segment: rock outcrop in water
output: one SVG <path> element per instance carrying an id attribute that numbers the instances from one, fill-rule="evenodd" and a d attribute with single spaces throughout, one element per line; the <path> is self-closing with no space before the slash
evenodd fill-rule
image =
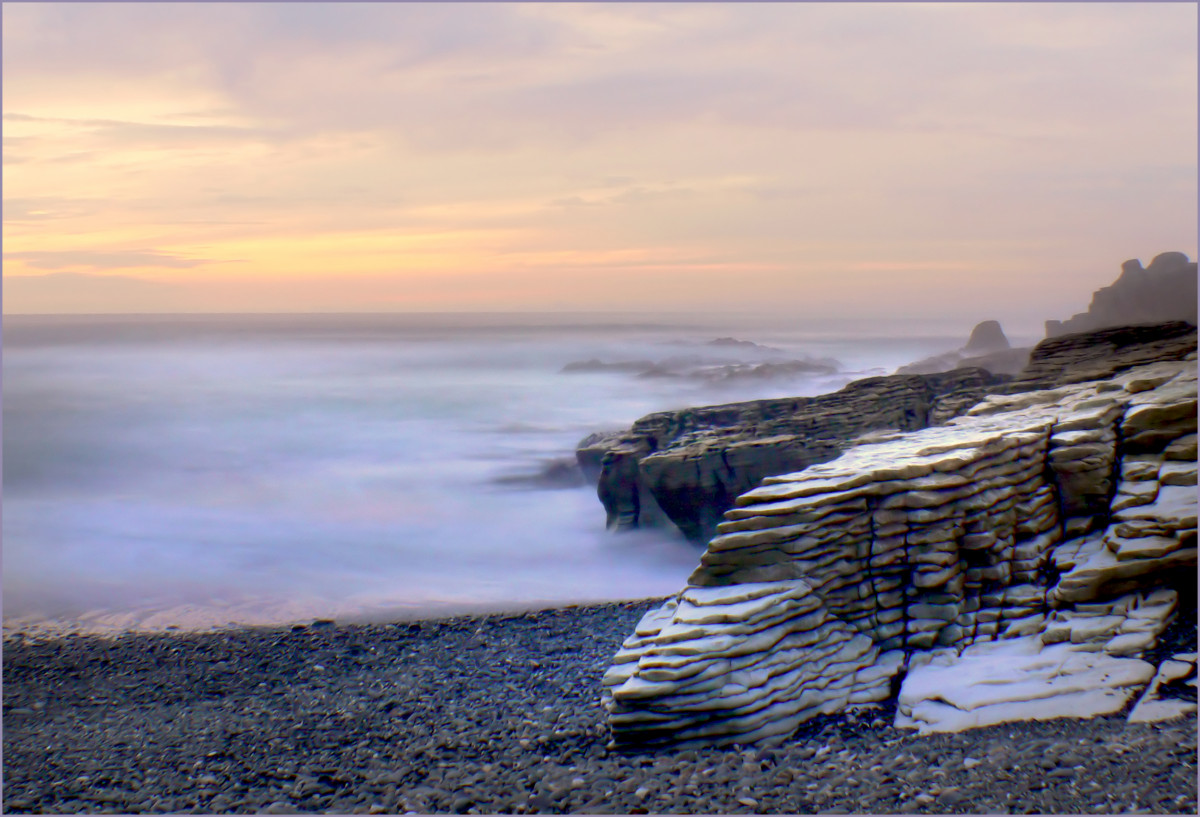
<path id="1" fill-rule="evenodd" d="M 721 338 L 707 344 L 722 350 L 749 353 L 752 358 L 766 356 L 768 360 L 742 360 L 693 354 L 675 355 L 659 360 L 642 359 L 606 362 L 596 358 L 568 363 L 560 370 L 561 374 L 602 373 L 627 373 L 643 379 L 678 378 L 719 386 L 747 380 L 780 380 L 833 374 L 839 371 L 840 365 L 837 361 L 826 358 L 787 359 L 780 357 L 780 351 L 747 341 L 739 341 L 732 338 Z"/>
<path id="2" fill-rule="evenodd" d="M 656 413 L 639 419 L 627 433 L 589 437 L 580 444 L 577 454 L 585 473 L 594 472 L 599 462 L 598 494 L 606 510 L 610 529 L 630 529 L 668 519 L 698 544 L 707 540 L 734 499 L 770 475 L 792 471 L 835 458 L 862 434 L 884 430 L 911 431 L 948 419 L 978 401 L 988 388 L 1007 379 L 979 369 L 962 369 L 954 372 L 929 375 L 897 375 L 859 380 L 834 393 L 813 397 L 780 398 Z"/>
<path id="3" fill-rule="evenodd" d="M 616 656 L 603 684 L 616 746 L 729 744 L 780 740 L 813 716 L 890 698 L 899 681 L 897 725 L 945 731 L 1018 719 L 1092 715 L 1120 711 L 1140 691 L 1194 671 L 1195 654 L 1181 654 L 1157 668 L 1141 658 L 1171 621 L 1180 588 L 1194 593 L 1196 578 L 1196 336 L 1165 328 L 1166 359 L 1148 362 L 1146 349 L 1127 343 L 1117 361 L 1093 362 L 1103 378 L 1077 382 L 1069 366 L 1055 366 L 1053 351 L 1085 349 L 1085 339 L 1065 340 L 1040 354 L 1020 381 L 1037 390 L 992 395 L 946 424 L 854 447 L 835 460 L 774 477 L 736 498 L 683 593 L 644 618 Z M 1195 704 L 1146 698 L 1137 710 L 1145 720 L 1195 708 Z M 1102 350 L 1119 335 L 1107 334 L 1096 341 Z"/>
<path id="4" fill-rule="evenodd" d="M 629 431 L 591 435 L 579 444 L 576 454 L 584 473 L 595 483 L 611 529 L 621 530 L 656 524 L 675 524 L 691 540 L 701 544 L 710 538 L 734 499 L 764 478 L 833 459 L 865 434 L 889 431 L 913 431 L 945 421 L 972 406 L 987 393 L 1024 391 L 1107 377 L 1141 363 L 1181 358 L 1195 348 L 1195 327 L 1182 321 L 1161 324 L 1114 328 L 1042 341 L 1030 354 L 1028 364 L 1016 378 L 975 368 L 923 375 L 895 375 L 857 380 L 836 393 L 813 397 L 772 399 L 655 413 L 638 420 Z"/>
<path id="5" fill-rule="evenodd" d="M 1029 359 L 1030 347 L 1012 348 L 999 323 L 992 319 L 975 325 L 965 347 L 929 357 L 896 369 L 896 374 L 924 374 L 948 371 L 965 367 L 978 367 L 997 374 L 1016 374 L 1021 371 Z"/>
<path id="6" fill-rule="evenodd" d="M 1122 263 L 1122 273 L 1114 283 L 1095 292 L 1087 312 L 1077 314 L 1065 321 L 1046 320 L 1046 337 L 1053 338 L 1064 334 L 1090 331 L 1102 328 L 1132 324 L 1181 320 L 1195 325 L 1197 321 L 1197 264 L 1181 252 L 1169 252 L 1157 255 L 1146 269 L 1139 260 L 1133 259 Z"/>
<path id="7" fill-rule="evenodd" d="M 963 350 L 968 353 L 981 354 L 1003 351 L 1012 348 L 999 322 L 994 320 L 985 320 L 974 327 L 966 345 Z"/>

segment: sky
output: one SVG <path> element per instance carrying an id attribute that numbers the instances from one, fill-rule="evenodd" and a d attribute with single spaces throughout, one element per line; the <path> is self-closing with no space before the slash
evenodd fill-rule
<path id="1" fill-rule="evenodd" d="M 1030 327 L 1084 310 L 1094 290 L 1115 280 L 1123 261 L 1175 250 L 1197 257 L 1197 6 L 1192 3 L 666 3 L 270 3 L 4 3 L 3 16 L 4 312 L 613 311 L 739 311 L 870 318 L 959 314 Z"/>

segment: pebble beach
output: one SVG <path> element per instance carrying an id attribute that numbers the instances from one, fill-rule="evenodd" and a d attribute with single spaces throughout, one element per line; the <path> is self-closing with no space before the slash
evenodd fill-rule
<path id="1" fill-rule="evenodd" d="M 349 624 L 324 620 L 290 627 L 102 636 L 8 636 L 3 652 L 4 813 L 621 813 L 924 813 L 1193 814 L 1197 813 L 1196 715 L 1158 724 L 1129 724 L 1122 716 L 1004 724 L 960 733 L 923 735 L 894 728 L 888 707 L 810 721 L 783 745 L 624 754 L 610 749 L 599 679 L 635 622 L 661 599 L 396 623 Z M 1195 607 L 1181 609 L 1160 650 L 1196 649 Z"/>

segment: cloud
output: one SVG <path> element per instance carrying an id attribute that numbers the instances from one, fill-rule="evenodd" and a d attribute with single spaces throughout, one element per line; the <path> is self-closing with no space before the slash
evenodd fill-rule
<path id="1" fill-rule="evenodd" d="M 699 192 L 688 187 L 668 186 L 653 188 L 641 186 L 632 186 L 613 194 L 596 195 L 589 197 L 574 195 L 558 198 L 551 201 L 549 206 L 568 208 L 587 206 L 618 205 L 634 205 L 659 201 L 666 201 L 690 198 L 697 196 Z"/>
<path id="2" fill-rule="evenodd" d="M 95 269 L 123 269 L 141 267 L 166 268 L 191 268 L 214 262 L 209 259 L 189 259 L 157 251 L 139 250 L 122 251 L 21 251 L 4 253 L 4 259 L 24 261 L 28 266 L 38 269 L 90 268 Z"/>
<path id="3" fill-rule="evenodd" d="M 143 147 L 165 147 L 188 148 L 201 146 L 255 142 L 278 143 L 295 135 L 285 129 L 220 125 L 183 125 L 108 119 L 45 117 L 16 112 L 4 113 L 4 121 L 32 124 L 48 124 L 74 131 L 97 147 L 115 147 L 127 150 Z M 94 150 L 54 157 L 53 161 L 87 160 L 98 155 Z"/>
<path id="4" fill-rule="evenodd" d="M 23 197 L 4 199 L 3 204 L 3 217 L 6 222 L 26 222 L 73 218 L 89 215 L 97 211 L 101 200 L 64 197 Z"/>
<path id="5" fill-rule="evenodd" d="M 1061 270 L 1060 258 L 1086 253 L 1089 263 L 1172 248 L 1195 251 L 1196 8 L 1182 4 L 594 4 L 12 4 L 4 6 L 5 104 L 6 215 L 28 249 L 70 246 L 119 248 L 108 253 L 34 253 L 23 259 L 36 269 L 89 270 L 196 266 L 205 262 L 168 249 L 202 247 L 207 255 L 255 259 L 240 270 L 295 281 L 295 243 L 308 241 L 347 280 L 416 262 L 400 248 L 434 233 L 461 237 L 432 243 L 419 261 L 442 274 L 483 270 L 502 252 L 574 250 L 604 258 L 615 248 L 671 246 L 690 259 L 722 257 L 749 265 L 808 264 L 845 271 L 849 264 L 989 258 L 1031 290 L 1043 291 L 1037 270 Z M 72 244 L 54 240 L 74 215 Z"/>
<path id="6" fill-rule="evenodd" d="M 590 200 L 578 195 L 571 195 L 573 196 L 562 197 L 555 199 L 550 202 L 550 206 L 557 207 L 578 207 L 597 206 L 603 202 L 595 200 Z"/>
<path id="7" fill-rule="evenodd" d="M 916 272 L 939 271 L 966 272 L 977 268 L 977 262 L 949 261 L 916 261 L 884 260 L 852 263 L 845 268 L 850 272 Z"/>
<path id="8" fill-rule="evenodd" d="M 565 5 L 403 3 L 399 4 L 307 3 L 123 6 L 13 7 L 13 36 L 6 30 L 6 89 L 19 107 L 25 73 L 75 80 L 87 75 L 143 78 L 152 74 L 185 77 L 219 95 L 228 109 L 279 128 L 208 127 L 192 131 L 143 122 L 93 122 L 111 140 L 272 139 L 287 135 L 374 130 L 430 152 L 518 149 L 534 144 L 580 145 L 611 136 L 695 122 L 794 131 L 904 128 L 1006 131 L 1006 121 L 1073 123 L 1077 132 L 1177 98 L 1180 74 L 1195 85 L 1194 24 L 1172 33 L 1163 20 L 1195 18 L 1195 9 L 1080 5 L 1072 7 L 952 4 L 752 4 L 706 7 L 689 4 L 614 4 L 611 8 Z"/>

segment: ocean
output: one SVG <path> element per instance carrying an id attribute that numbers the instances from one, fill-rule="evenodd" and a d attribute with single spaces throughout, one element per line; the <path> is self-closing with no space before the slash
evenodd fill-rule
<path id="1" fill-rule="evenodd" d="M 3 330 L 3 609 L 5 630 L 98 631 L 292 623 L 317 619 L 384 620 L 667 595 L 681 588 L 701 552 L 671 529 L 610 533 L 594 488 L 580 482 L 570 466 L 577 441 L 593 431 L 622 429 L 651 411 L 777 396 L 817 394 L 963 344 L 969 327 L 933 332 L 927 325 L 861 326 L 745 315 L 561 314 L 5 316 Z"/>

